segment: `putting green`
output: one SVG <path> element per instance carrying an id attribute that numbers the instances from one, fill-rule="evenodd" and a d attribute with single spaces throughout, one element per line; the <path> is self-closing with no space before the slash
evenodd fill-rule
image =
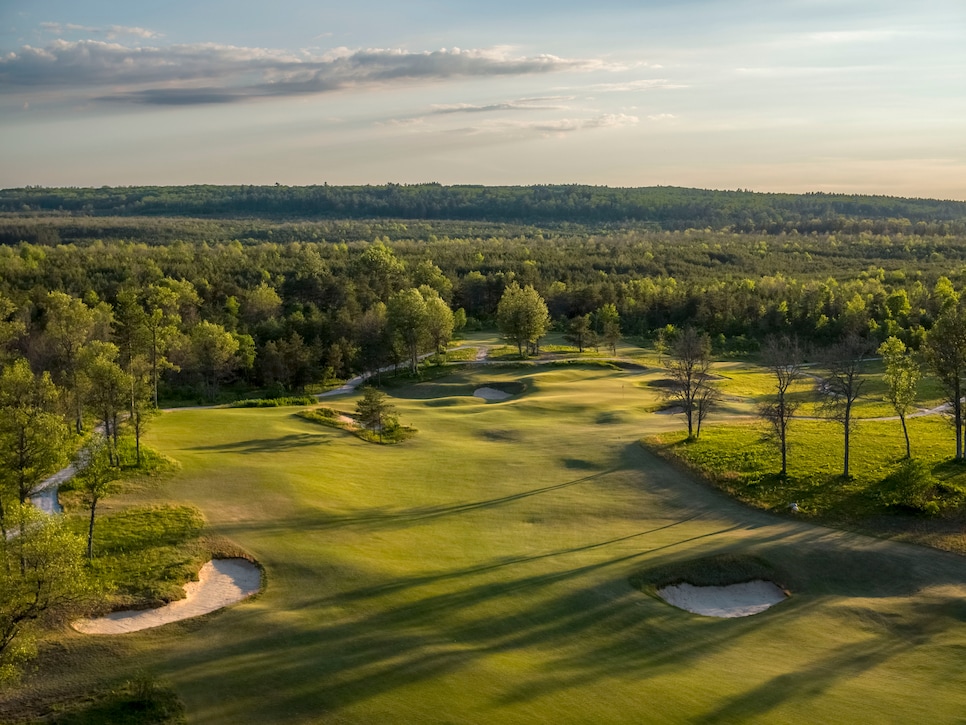
<path id="1" fill-rule="evenodd" d="M 677 417 L 650 415 L 658 395 L 642 373 L 594 368 L 534 368 L 468 371 L 391 394 L 401 421 L 418 429 L 416 437 L 397 446 L 374 446 L 337 430 L 311 425 L 284 409 L 196 410 L 165 414 L 152 426 L 151 444 L 181 461 L 184 469 L 152 496 L 187 502 L 203 509 L 213 533 L 228 536 L 253 554 L 265 568 L 265 589 L 258 597 L 209 617 L 129 635 L 111 646 L 70 635 L 68 646 L 119 675 L 148 666 L 173 683 L 193 722 L 520 722 L 951 722 L 962 716 L 966 702 L 966 560 L 949 554 L 816 527 L 750 510 L 682 475 L 641 448 L 639 438 L 681 424 Z M 644 568 L 728 552 L 756 555 L 786 574 L 790 600 L 752 618 L 714 619 L 688 614 L 631 587 L 627 579 Z M 526 393 L 495 406 L 464 392 L 499 381 L 526 383 Z"/>

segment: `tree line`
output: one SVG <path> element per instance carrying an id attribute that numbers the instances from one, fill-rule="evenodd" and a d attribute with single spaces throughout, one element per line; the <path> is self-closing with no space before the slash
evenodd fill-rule
<path id="1" fill-rule="evenodd" d="M 776 233 L 784 231 L 907 233 L 920 224 L 939 233 L 963 233 L 966 228 L 966 202 L 877 196 L 817 193 L 801 194 L 758 193 L 745 190 L 722 191 L 669 187 L 621 188 L 579 185 L 542 185 L 509 187 L 428 183 L 411 185 L 337 186 L 220 186 L 61 188 L 27 187 L 0 191 L 0 212 L 55 211 L 94 215 L 237 216 L 361 219 L 381 218 L 475 220 L 550 223 L 647 223 L 666 230 L 697 228 Z"/>
<path id="2" fill-rule="evenodd" d="M 868 380 L 864 369 L 872 355 L 882 356 L 886 397 L 894 411 L 904 437 L 906 460 L 914 459 L 906 417 L 914 410 L 924 370 L 932 372 L 944 392 L 943 405 L 952 422 L 954 461 L 966 462 L 966 399 L 966 299 L 948 298 L 935 324 L 926 335 L 918 355 L 900 339 L 892 335 L 877 346 L 857 329 L 848 329 L 837 341 L 821 349 L 808 351 L 799 339 L 789 335 L 771 336 L 764 341 L 760 362 L 773 377 L 772 391 L 758 404 L 758 415 L 772 428 L 780 453 L 780 477 L 788 476 L 789 430 L 803 401 L 791 391 L 795 385 L 809 377 L 816 380 L 815 392 L 823 417 L 841 426 L 843 438 L 843 478 L 849 479 L 852 435 L 856 427 L 855 405 L 863 396 Z M 670 327 L 660 333 L 657 345 L 670 377 L 663 397 L 686 419 L 688 441 L 700 437 L 702 423 L 722 398 L 712 370 L 712 343 L 708 335 L 688 326 L 681 330 Z M 806 370 L 807 357 L 817 361 L 816 365 Z"/>

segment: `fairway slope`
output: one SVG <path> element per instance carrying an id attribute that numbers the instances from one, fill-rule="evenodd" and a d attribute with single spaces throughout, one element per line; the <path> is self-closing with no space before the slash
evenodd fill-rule
<path id="1" fill-rule="evenodd" d="M 681 472 L 640 447 L 639 439 L 679 423 L 652 413 L 660 392 L 640 385 L 639 370 L 549 369 L 463 370 L 425 384 L 389 391 L 400 418 L 421 432 L 402 446 L 376 447 L 274 409 L 185 411 L 160 417 L 150 434 L 151 444 L 179 460 L 183 469 L 165 484 L 164 497 L 200 507 L 214 535 L 227 537 L 257 557 L 273 585 L 259 596 L 202 623 L 191 620 L 123 638 L 130 654 L 87 676 L 90 682 L 148 667 L 173 684 L 193 723 L 498 722 L 502 723 L 775 722 L 952 722 L 962 716 L 966 678 L 966 560 L 951 554 L 829 529 L 747 508 Z M 754 617 L 723 619 L 686 614 L 630 583 L 641 571 L 670 570 L 721 555 L 758 558 L 782 574 L 775 580 L 795 595 Z M 528 393 L 512 403 L 433 406 L 441 394 L 525 379 Z M 94 648 L 109 638 L 88 638 L 77 647 Z"/>

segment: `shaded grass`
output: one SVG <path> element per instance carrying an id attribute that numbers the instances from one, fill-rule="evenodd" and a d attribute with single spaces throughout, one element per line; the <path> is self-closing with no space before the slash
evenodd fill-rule
<path id="1" fill-rule="evenodd" d="M 786 577 L 777 569 L 763 558 L 744 554 L 728 553 L 687 561 L 661 565 L 649 568 L 636 573 L 630 577 L 630 584 L 636 588 L 653 595 L 661 588 L 686 583 L 696 586 L 725 586 L 759 580 L 771 581 L 782 587 Z"/>
<path id="2" fill-rule="evenodd" d="M 56 711 L 44 721 L 56 725 L 103 725 L 107 723 L 114 725 L 180 725 L 186 722 L 184 708 L 174 691 L 167 685 L 159 684 L 146 674 L 140 675 L 109 690 L 88 695 L 88 702 L 71 704 L 65 711 Z"/>

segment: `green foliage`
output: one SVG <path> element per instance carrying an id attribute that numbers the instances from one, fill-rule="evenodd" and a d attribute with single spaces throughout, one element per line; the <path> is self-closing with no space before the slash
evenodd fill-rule
<path id="1" fill-rule="evenodd" d="M 884 479 L 878 489 L 878 496 L 883 505 L 888 507 L 928 514 L 938 514 L 943 503 L 937 495 L 937 481 L 932 477 L 931 467 L 921 460 L 908 459 L 900 463 L 895 471 Z"/>
<path id="2" fill-rule="evenodd" d="M 232 402 L 229 407 L 236 408 L 263 408 L 310 405 L 315 403 L 316 399 L 310 395 L 305 395 L 301 396 L 289 396 L 268 398 L 246 399 Z"/>
<path id="3" fill-rule="evenodd" d="M 516 344 L 520 355 L 528 354 L 548 330 L 550 322 L 547 306 L 543 299 L 531 285 L 522 288 L 515 282 L 505 289 L 497 308 L 497 320 L 503 335 Z"/>
<path id="4" fill-rule="evenodd" d="M 60 468 L 66 459 L 64 451 L 67 441 L 63 418 L 56 414 L 59 396 L 48 372 L 36 376 L 25 359 L 20 358 L 0 370 L 0 537 L 6 532 L 11 524 L 7 511 L 15 502 L 23 503 L 35 486 Z"/>
<path id="5" fill-rule="evenodd" d="M 0 682 L 15 677 L 23 663 L 33 655 L 32 639 L 43 625 L 74 612 L 88 604 L 93 596 L 93 589 L 83 563 L 84 541 L 71 531 L 66 520 L 41 514 L 28 504 L 14 504 L 8 508 L 20 525 L 17 535 L 0 537 Z"/>
<path id="6" fill-rule="evenodd" d="M 962 229 L 966 206 L 963 202 L 835 194 L 762 194 L 744 191 L 716 191 L 670 187 L 620 188 L 575 185 L 502 187 L 496 186 L 444 186 L 435 184 L 355 186 L 222 186 L 200 185 L 174 187 L 26 188 L 0 191 L 0 210 L 12 213 L 27 209 L 56 211 L 63 210 L 99 215 L 123 215 L 214 216 L 364 219 L 382 218 L 516 221 L 522 219 L 559 222 L 608 223 L 649 222 L 666 229 L 708 228 L 750 231 L 840 232 L 848 229 L 907 232 L 920 222 L 930 223 L 941 233 Z M 46 231 L 48 241 L 52 231 L 49 222 L 32 232 Z"/>

